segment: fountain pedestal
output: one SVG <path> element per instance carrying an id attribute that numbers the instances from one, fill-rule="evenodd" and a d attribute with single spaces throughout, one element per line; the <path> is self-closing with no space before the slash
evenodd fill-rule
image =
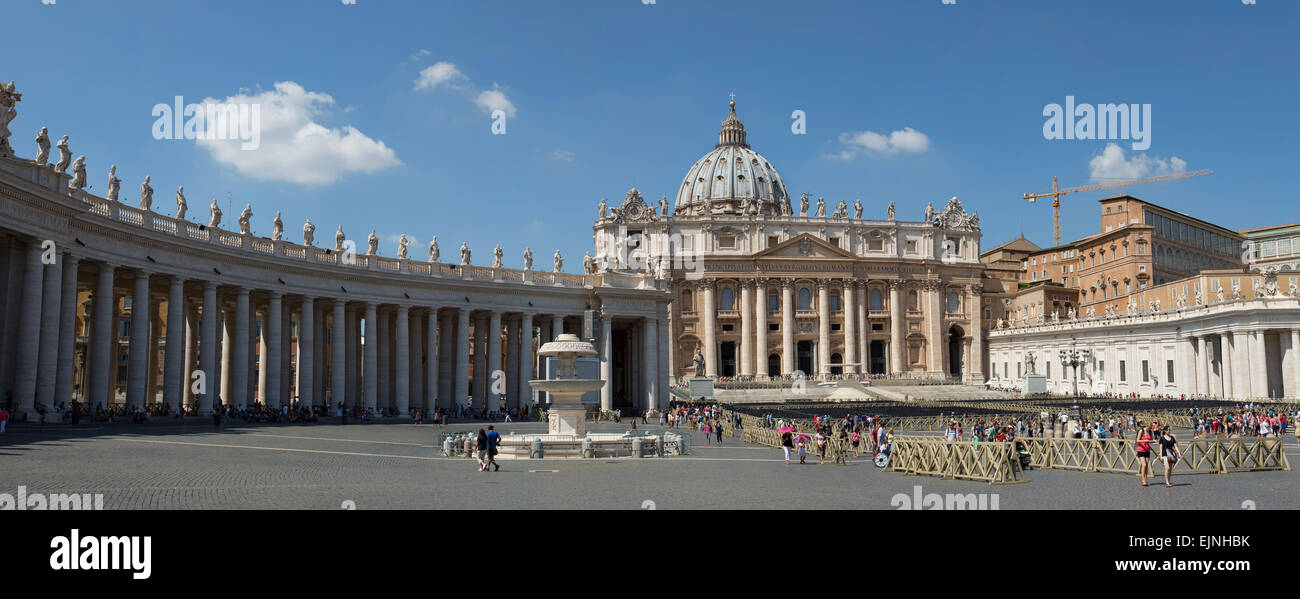
<path id="1" fill-rule="evenodd" d="M 582 436 L 586 435 L 585 418 L 585 408 L 567 408 L 553 407 L 548 413 L 548 433 L 552 435 L 565 435 Z"/>

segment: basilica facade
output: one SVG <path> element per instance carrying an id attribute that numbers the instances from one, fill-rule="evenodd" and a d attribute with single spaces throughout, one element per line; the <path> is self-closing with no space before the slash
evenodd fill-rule
<path id="1" fill-rule="evenodd" d="M 694 355 L 702 355 L 706 376 L 750 380 L 797 377 L 820 378 L 869 375 L 942 377 L 983 384 L 982 313 L 983 271 L 978 213 L 968 214 L 955 197 L 940 210 L 928 205 L 924 219 L 912 221 L 896 218 L 894 203 L 873 205 L 869 217 L 861 200 L 831 206 L 806 194 L 794 201 L 776 169 L 748 144 L 746 132 L 733 103 L 719 133 L 716 146 L 688 168 L 671 207 L 666 196 L 656 206 L 646 201 L 638 190 L 630 190 L 619 207 L 600 206 L 594 227 L 596 254 L 587 267 L 597 271 L 652 273 L 667 284 L 671 293 L 666 341 L 670 374 L 677 381 L 694 374 Z"/>

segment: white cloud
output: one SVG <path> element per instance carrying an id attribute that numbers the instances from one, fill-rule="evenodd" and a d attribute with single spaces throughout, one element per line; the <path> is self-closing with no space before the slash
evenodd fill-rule
<path id="1" fill-rule="evenodd" d="M 1098 180 L 1125 179 L 1146 177 L 1186 171 L 1187 162 L 1175 156 L 1167 160 L 1142 153 L 1126 158 L 1123 149 L 1116 143 L 1107 143 L 1102 153 L 1090 159 L 1089 164 L 1091 179 Z"/>
<path id="2" fill-rule="evenodd" d="M 499 84 L 494 83 L 491 89 L 480 90 L 452 62 L 440 61 L 422 70 L 414 83 L 414 90 L 434 90 L 439 87 L 465 92 L 479 108 L 490 114 L 500 109 L 508 117 L 513 118 L 517 112 L 516 106 L 511 102 Z"/>
<path id="3" fill-rule="evenodd" d="M 329 184 L 350 173 L 371 173 L 401 165 L 396 153 L 381 141 L 369 137 L 351 126 L 329 128 L 314 121 L 315 117 L 337 111 L 337 105 L 330 94 L 308 91 L 294 81 L 276 82 L 273 89 L 252 94 L 245 91 L 220 101 L 208 97 L 203 102 L 250 104 L 258 107 L 260 143 L 255 150 L 243 150 L 239 139 L 197 139 L 196 144 L 207 151 L 216 162 L 235 168 L 240 173 L 258 180 L 290 182 L 305 185 Z"/>
<path id="4" fill-rule="evenodd" d="M 910 127 L 894 131 L 887 135 L 869 131 L 840 133 L 839 140 L 844 147 L 840 152 L 828 155 L 826 157 L 843 160 L 849 160 L 862 153 L 875 154 L 920 153 L 929 150 L 929 136 Z"/>
<path id="5" fill-rule="evenodd" d="M 410 55 L 409 60 L 412 61 L 416 61 L 427 57 L 432 55 L 431 51 L 424 49 L 420 49 L 420 50 Z"/>
<path id="6" fill-rule="evenodd" d="M 492 89 L 483 91 L 475 98 L 475 103 L 486 112 L 491 113 L 498 109 L 503 111 L 507 116 L 513 118 L 516 114 L 516 108 L 508 99 L 495 82 Z"/>
<path id="7" fill-rule="evenodd" d="M 462 87 L 467 79 L 452 62 L 440 61 L 420 71 L 419 76 L 414 83 L 415 90 L 433 89 L 440 85 L 444 84 L 448 87 L 455 89 Z"/>
<path id="8" fill-rule="evenodd" d="M 548 153 L 549 158 L 554 161 L 571 163 L 575 161 L 575 156 L 573 152 L 557 148 Z"/>

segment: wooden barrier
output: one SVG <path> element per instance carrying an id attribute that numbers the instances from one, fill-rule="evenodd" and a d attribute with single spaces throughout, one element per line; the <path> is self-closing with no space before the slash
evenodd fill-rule
<path id="1" fill-rule="evenodd" d="M 1229 438 L 1212 437 L 1178 442 L 1184 457 L 1174 464 L 1173 473 L 1220 473 L 1260 471 L 1291 471 L 1284 449 L 1284 441 L 1279 438 L 1238 437 Z M 1075 470 L 1089 472 L 1117 472 L 1138 474 L 1140 466 L 1136 452 L 1137 441 L 1130 439 L 1079 439 L 1019 438 L 1029 452 L 1032 466 L 1039 468 Z M 1163 464 L 1159 459 L 1159 443 L 1153 440 L 1149 443 L 1152 451 L 1150 474 L 1163 474 Z"/>
<path id="2" fill-rule="evenodd" d="M 890 470 L 911 475 L 939 476 L 948 479 L 976 480 L 996 484 L 1019 483 L 1025 480 L 1019 459 L 1011 442 L 949 442 L 943 439 L 909 436 L 895 439 L 890 459 Z"/>

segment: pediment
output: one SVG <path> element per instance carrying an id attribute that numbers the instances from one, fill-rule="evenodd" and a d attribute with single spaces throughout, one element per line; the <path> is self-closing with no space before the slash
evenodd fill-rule
<path id="1" fill-rule="evenodd" d="M 855 259 L 854 255 L 843 249 L 813 235 L 803 233 L 772 247 L 766 249 L 754 255 L 755 259 L 834 260 L 849 259 Z"/>

